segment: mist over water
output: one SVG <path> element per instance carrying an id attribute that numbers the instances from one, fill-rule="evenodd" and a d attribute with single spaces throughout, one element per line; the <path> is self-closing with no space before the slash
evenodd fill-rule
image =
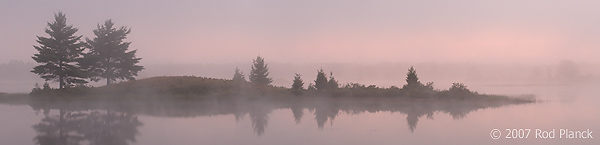
<path id="1" fill-rule="evenodd" d="M 474 86 L 484 92 L 495 93 L 529 93 L 545 101 L 531 104 L 516 104 L 510 105 L 470 102 L 411 102 L 371 99 L 339 99 L 327 98 L 312 100 L 284 102 L 262 100 L 246 101 L 212 101 L 198 102 L 181 100 L 140 102 L 133 106 L 122 103 L 82 102 L 78 103 L 60 102 L 41 102 L 25 104 L 0 104 L 0 114 L 11 117 L 4 118 L 0 126 L 12 129 L 0 131 L 2 141 L 6 143 L 28 144 L 32 142 L 47 143 L 52 140 L 61 138 L 86 144 L 85 142 L 131 144 L 159 144 L 168 143 L 191 144 L 203 143 L 214 144 L 360 144 L 372 142 L 387 144 L 407 143 L 424 144 L 560 144 L 568 143 L 587 144 L 597 143 L 596 139 L 538 139 L 532 133 L 528 139 L 507 139 L 503 137 L 497 140 L 490 139 L 489 131 L 493 129 L 521 128 L 549 130 L 553 129 L 590 130 L 599 130 L 600 126 L 596 123 L 600 118 L 596 114 L 600 113 L 596 102 L 600 101 L 595 95 L 597 85 L 583 86 L 561 85 L 497 86 Z M 74 131 L 62 137 L 54 136 L 57 127 Z M 17 138 L 12 130 L 20 130 Z"/>
<path id="2" fill-rule="evenodd" d="M 513 1 L 497 0 L 475 1 L 464 0 L 402 1 L 351 1 L 343 0 L 321 1 L 308 0 L 288 1 L 177 1 L 130 0 L 126 1 L 0 1 L 1 24 L 0 34 L 0 117 L 0 144 L 82 145 L 86 144 L 141 145 L 177 144 L 181 145 L 210 144 L 409 144 L 600 144 L 599 137 L 570 139 L 560 135 L 560 130 L 600 132 L 600 56 L 600 18 L 600 0 L 568 1 Z M 149 82 L 145 84 L 119 80 L 111 86 L 104 78 L 75 89 L 94 90 L 105 96 L 89 96 L 67 97 L 50 93 L 46 98 L 28 94 L 46 82 L 31 70 L 41 64 L 34 62 L 38 37 L 50 37 L 44 30 L 54 14 L 60 12 L 66 14 L 67 24 L 79 30 L 73 35 L 94 39 L 94 29 L 106 19 L 132 30 L 123 40 L 140 60 L 139 65 L 144 67 L 134 79 Z M 304 81 L 303 90 L 316 83 L 317 73 L 321 68 L 330 80 L 334 76 L 341 88 L 353 82 L 359 89 L 345 88 L 346 96 L 324 95 L 315 89 L 300 97 L 287 94 L 269 95 L 268 90 L 289 93 L 297 73 Z M 413 94 L 403 87 L 407 82 L 407 68 L 415 67 L 420 83 L 433 82 L 433 93 L 444 92 L 458 82 L 484 99 L 479 100 L 458 95 L 440 95 L 430 98 Z M 257 55 L 265 59 L 272 82 L 260 87 L 231 87 L 234 72 L 238 67 L 248 80 L 253 60 Z M 538 138 L 537 130 L 556 131 L 557 138 Z M 511 136 L 512 130 L 530 129 L 529 137 Z M 510 96 L 512 101 L 484 97 L 489 94 Z M 48 81 L 50 92 L 59 86 L 56 81 Z M 156 83 L 146 80 L 161 77 L 163 82 Z M 534 103 L 514 100 L 535 98 Z M 494 139 L 494 129 L 498 129 L 501 135 Z M 377 91 L 393 92 L 388 97 Z M 351 96 L 362 93 L 361 97 Z"/>

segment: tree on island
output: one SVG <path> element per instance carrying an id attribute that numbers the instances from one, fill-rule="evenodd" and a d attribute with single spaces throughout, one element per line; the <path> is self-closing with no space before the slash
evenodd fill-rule
<path id="1" fill-rule="evenodd" d="M 424 89 L 433 90 L 433 82 L 429 82 L 425 85 L 420 82 L 418 77 L 416 71 L 412 65 L 408 70 L 406 79 L 405 79 L 407 83 L 403 87 L 404 90 L 419 90 Z"/>
<path id="2" fill-rule="evenodd" d="M 232 80 L 238 82 L 246 82 L 245 76 L 243 72 L 236 67 L 234 75 Z"/>
<path id="3" fill-rule="evenodd" d="M 330 73 L 330 77 L 328 83 L 328 89 L 338 89 L 339 87 L 338 81 L 334 79 L 336 78 L 333 77 L 333 73 L 331 71 Z"/>
<path id="4" fill-rule="evenodd" d="M 90 80 L 95 81 L 99 81 L 101 78 L 106 79 L 108 86 L 117 80 L 135 80 L 134 76 L 137 76 L 139 71 L 141 71 L 145 67 L 137 65 L 141 58 L 136 58 L 135 54 L 137 50 L 128 51 L 131 42 L 122 42 L 131 31 L 130 28 L 123 26 L 118 29 L 112 26 L 115 24 L 111 20 L 107 20 L 103 25 L 99 24 L 97 25 L 97 29 L 93 31 L 96 37 L 92 39 L 87 39 L 86 47 L 89 49 L 89 52 L 84 54 L 84 58 L 82 64 L 91 75 Z"/>
<path id="5" fill-rule="evenodd" d="M 66 20 L 66 16 L 61 12 L 59 12 L 54 14 L 55 20 L 53 23 L 48 22 L 48 28 L 44 31 L 51 36 L 49 37 L 43 37 L 37 36 L 38 40 L 36 41 L 41 45 L 33 47 L 39 52 L 32 57 L 37 63 L 41 63 L 41 65 L 35 66 L 31 72 L 39 75 L 47 81 L 51 80 L 59 82 L 59 89 L 72 86 L 72 84 L 84 84 L 88 82 L 82 78 L 86 78 L 86 74 L 81 68 L 78 63 L 82 58 L 83 50 L 83 44 L 79 42 L 82 36 L 73 35 L 79 30 L 71 25 L 67 25 Z"/>
<path id="6" fill-rule="evenodd" d="M 253 64 L 251 67 L 251 72 L 249 76 L 250 82 L 261 84 L 268 85 L 272 82 L 272 78 L 270 78 L 268 77 L 269 73 L 267 64 L 264 62 L 264 58 L 257 56 L 257 58 L 253 60 Z"/>
<path id="7" fill-rule="evenodd" d="M 421 83 L 418 79 L 418 77 L 416 73 L 416 71 L 412 65 L 408 70 L 407 76 L 405 80 L 406 80 L 407 84 L 403 86 L 403 89 L 413 89 L 418 87 Z"/>
<path id="8" fill-rule="evenodd" d="M 301 77 L 301 75 L 296 73 L 294 77 L 294 78 L 293 82 L 292 87 L 291 89 L 294 94 L 300 94 L 300 93 L 303 89 L 304 82 L 303 81 Z"/>
<path id="9" fill-rule="evenodd" d="M 315 84 L 316 85 L 314 85 L 316 89 L 316 90 L 321 91 L 325 90 L 327 89 L 329 84 L 328 85 L 328 81 L 326 75 L 323 70 L 322 68 L 318 70 L 317 77 L 315 81 L 314 80 Z"/>
<path id="10" fill-rule="evenodd" d="M 317 90 L 315 86 L 312 82 L 310 82 L 307 88 L 308 91 L 316 91 Z"/>

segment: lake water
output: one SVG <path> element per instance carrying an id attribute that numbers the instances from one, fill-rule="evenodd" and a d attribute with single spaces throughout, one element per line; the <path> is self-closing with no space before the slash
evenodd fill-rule
<path id="1" fill-rule="evenodd" d="M 116 109 L 71 109 L 56 107 L 44 107 L 44 104 L 0 104 L 0 144 L 7 145 L 50 144 L 104 144 L 157 145 L 172 144 L 183 145 L 216 144 L 286 145 L 353 144 L 359 145 L 370 144 L 388 145 L 405 144 L 564 144 L 600 144 L 600 86 L 579 85 L 472 85 L 470 89 L 481 93 L 511 95 L 533 94 L 542 101 L 538 103 L 505 105 L 494 105 L 486 106 L 479 104 L 457 103 L 419 103 L 391 106 L 385 103 L 368 103 L 357 105 L 347 105 L 357 102 L 333 103 L 305 103 L 290 107 L 279 106 L 263 102 L 237 102 L 237 104 L 254 104 L 246 106 L 241 106 L 223 102 L 211 102 L 211 104 L 193 104 L 183 103 L 176 105 L 138 108 L 114 107 Z M 560 129 L 567 129 L 571 131 L 592 131 L 593 138 L 570 139 L 560 135 Z M 555 131 L 554 138 L 542 138 L 536 134 L 536 130 L 543 131 Z M 507 138 L 507 129 L 516 129 L 516 138 Z M 92 106 L 77 106 L 69 108 L 95 108 Z M 525 132 L 520 136 L 520 130 L 530 130 L 529 135 Z M 491 133 L 493 129 L 498 129 L 500 134 Z M 492 135 L 498 135 L 499 139 L 492 139 Z"/>

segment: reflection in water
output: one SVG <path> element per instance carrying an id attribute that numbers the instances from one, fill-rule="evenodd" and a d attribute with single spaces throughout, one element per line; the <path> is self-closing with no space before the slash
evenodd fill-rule
<path id="1" fill-rule="evenodd" d="M 49 112 L 44 112 L 45 116 L 40 123 L 33 126 L 33 127 L 39 134 L 33 139 L 37 144 L 44 145 L 78 145 L 86 142 L 91 145 L 125 145 L 130 144 L 127 142 L 136 142 L 135 138 L 138 133 L 137 127 L 141 126 L 142 124 L 137 118 L 136 116 L 129 113 L 124 113 L 108 111 L 67 111 L 60 109 L 58 115 L 49 115 Z"/>
<path id="2" fill-rule="evenodd" d="M 247 114 L 251 120 L 254 132 L 260 136 L 264 134 L 269 122 L 269 114 L 276 109 L 290 109 L 296 123 L 300 123 L 304 115 L 303 109 L 311 110 L 314 114 L 318 129 L 322 129 L 327 122 L 333 124 L 334 119 L 341 113 L 358 114 L 366 112 L 396 112 L 407 115 L 406 120 L 410 131 L 415 132 L 420 117 L 424 116 L 433 120 L 433 114 L 437 112 L 447 113 L 455 119 L 461 119 L 471 112 L 486 108 L 494 108 L 508 105 L 530 103 L 525 101 L 505 100 L 428 100 L 388 98 L 330 98 L 326 97 L 270 99 L 240 98 L 233 99 L 199 100 L 173 99 L 137 101 L 112 101 L 108 100 L 100 101 L 71 100 L 50 102 L 33 100 L 30 104 L 34 109 L 51 110 L 49 109 L 60 110 L 58 115 L 46 115 L 44 119 L 33 128 L 39 133 L 35 140 L 40 144 L 79 144 L 86 141 L 92 144 L 107 144 L 124 145 L 135 141 L 135 136 L 138 132 L 137 127 L 143 125 L 134 114 L 140 114 L 152 116 L 173 117 L 187 117 L 224 115 L 231 114 L 235 116 L 236 121 L 241 119 Z M 103 111 L 67 111 L 69 110 L 105 110 Z"/>
<path id="3" fill-rule="evenodd" d="M 255 107 L 251 107 L 251 109 L 249 113 L 249 115 L 251 119 L 253 128 L 254 128 L 254 132 L 258 134 L 259 136 L 263 134 L 265 132 L 265 128 L 267 127 L 269 117 L 268 116 L 268 115 L 272 110 L 273 109 L 265 108 L 262 106 L 253 106 Z"/>
<path id="4" fill-rule="evenodd" d="M 337 109 L 334 107 L 322 106 L 318 106 L 320 107 L 315 108 L 314 115 L 315 113 L 315 118 L 317 122 L 318 128 L 321 129 L 325 126 L 323 125 L 329 120 L 333 125 L 333 121 L 335 118 L 339 113 L 339 109 Z"/>
<path id="5" fill-rule="evenodd" d="M 295 120 L 296 124 L 299 124 L 300 123 L 303 116 L 304 115 L 303 108 L 297 105 L 295 106 L 290 107 L 291 110 Z"/>

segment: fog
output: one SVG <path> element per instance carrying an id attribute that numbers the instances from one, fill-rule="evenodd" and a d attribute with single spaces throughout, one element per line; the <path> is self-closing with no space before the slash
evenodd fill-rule
<path id="1" fill-rule="evenodd" d="M 342 86 L 348 83 L 358 83 L 368 85 L 375 85 L 379 87 L 401 86 L 405 84 L 406 71 L 411 65 L 416 68 L 421 82 L 434 82 L 434 87 L 438 89 L 447 89 L 455 82 L 460 82 L 470 85 L 578 85 L 598 84 L 600 80 L 600 64 L 592 63 L 576 63 L 572 61 L 565 60 L 546 65 L 518 64 L 492 64 L 470 63 L 380 63 L 367 64 L 347 63 L 312 63 L 300 64 L 271 62 L 266 58 L 270 72 L 269 76 L 273 78 L 272 85 L 290 88 L 295 73 L 301 74 L 305 82 L 305 88 L 316 79 L 317 69 L 323 68 L 327 74 L 332 73 Z M 226 63 L 222 64 L 192 63 L 142 64 L 146 68 L 135 78 L 140 79 L 158 76 L 197 76 L 228 79 L 232 79 L 236 66 L 247 76 L 250 72 L 251 59 L 245 63 Z M 0 92 L 17 93 L 30 92 L 36 83 L 43 84 L 44 80 L 30 72 L 35 64 L 34 62 L 12 61 L 0 64 Z M 92 87 L 105 85 L 103 81 L 89 83 Z M 52 87 L 58 87 L 57 82 L 49 82 Z"/>
<path id="2" fill-rule="evenodd" d="M 271 75 L 274 79 L 273 85 L 290 86 L 294 73 L 301 73 L 306 80 L 314 80 L 317 69 L 321 68 L 332 73 L 341 83 L 354 82 L 384 86 L 402 86 L 405 70 L 410 66 L 415 66 L 422 80 L 436 82 L 436 88 L 445 88 L 454 82 L 489 84 L 498 83 L 544 83 L 556 84 L 559 76 L 559 64 L 566 61 L 577 69 L 576 73 L 568 73 L 572 80 L 594 82 L 599 77 L 600 53 L 600 19 L 596 18 L 600 10 L 598 1 L 481 1 L 326 1 L 143 1 L 139 0 L 123 1 L 77 1 L 63 0 L 50 2 L 16 1 L 0 1 L 0 12 L 6 14 L 1 16 L 0 33 L 0 64 L 25 63 L 19 66 L 33 66 L 31 57 L 36 51 L 33 47 L 37 36 L 48 36 L 44 32 L 47 22 L 53 21 L 53 13 L 61 11 L 67 15 L 67 23 L 79 28 L 77 35 L 92 37 L 92 30 L 100 23 L 111 18 L 117 26 L 129 26 L 133 31 L 125 41 L 132 41 L 130 49 L 137 49 L 137 57 L 142 58 L 141 65 L 146 67 L 137 78 L 167 75 L 190 75 L 223 78 L 231 78 L 234 68 L 238 67 L 248 75 L 251 61 L 258 55 L 264 57 L 271 68 Z M 34 83 L 43 83 L 42 79 L 33 79 L 29 69 L 17 68 L 9 71 L 5 64 L 2 69 L 0 92 L 27 92 Z M 15 87 L 14 79 L 34 81 L 20 82 L 20 87 Z"/>
<path id="3" fill-rule="evenodd" d="M 210 1 L 188 0 L 163 1 L 153 0 L 106 0 L 98 1 L 64 0 L 42 1 L 2 0 L 0 6 L 0 116 L 0 127 L 10 129 L 0 130 L 0 144 L 21 144 L 63 142 L 78 144 L 227 144 L 365 144 L 375 142 L 380 144 L 519 144 L 598 144 L 597 140 L 589 139 L 508 139 L 496 140 L 494 130 L 539 129 L 547 130 L 562 129 L 596 131 L 600 129 L 597 103 L 600 83 L 600 0 L 569 1 L 445 0 L 395 1 L 309 0 L 224 0 Z M 94 37 L 93 30 L 106 20 L 112 20 L 117 28 L 123 26 L 132 29 L 125 40 L 144 68 L 135 78 L 142 79 L 160 76 L 194 76 L 231 80 L 237 67 L 248 77 L 253 59 L 259 56 L 265 59 L 273 87 L 258 85 L 244 87 L 251 83 L 192 77 L 162 77 L 151 83 L 139 81 L 141 85 L 114 84 L 103 88 L 85 88 L 66 89 L 65 94 L 82 92 L 89 93 L 91 97 L 36 97 L 35 91 L 30 95 L 9 93 L 27 93 L 46 82 L 31 71 L 38 63 L 34 62 L 38 37 L 48 37 L 44 30 L 58 12 L 65 13 L 68 25 L 78 28 L 77 36 L 81 35 L 83 40 Z M 341 86 L 351 83 L 363 84 L 370 87 L 336 89 L 310 89 L 303 95 L 279 87 L 291 88 L 295 73 L 303 75 L 304 89 L 315 83 L 318 69 L 323 69 L 327 76 L 333 75 Z M 433 82 L 434 91 L 424 85 L 427 90 L 391 87 L 402 87 L 407 81 L 407 71 L 413 65 L 421 83 Z M 102 80 L 85 84 L 94 87 L 103 86 L 111 81 Z M 45 88 L 38 92 L 60 96 Z M 456 85 L 453 90 L 445 91 L 455 82 L 465 83 Z M 58 82 L 49 82 L 51 88 L 58 88 Z M 370 85 L 375 85 L 384 89 L 373 89 Z M 280 97 L 291 92 L 290 97 Z"/>

